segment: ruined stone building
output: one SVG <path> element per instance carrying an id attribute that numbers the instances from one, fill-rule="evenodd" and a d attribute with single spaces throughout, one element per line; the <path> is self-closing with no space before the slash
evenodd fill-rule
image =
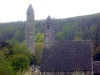
<path id="1" fill-rule="evenodd" d="M 34 11 L 32 5 L 30 4 L 27 10 L 27 12 L 26 17 L 27 15 L 26 20 L 26 39 L 27 47 L 32 51 L 30 52 L 35 53 L 35 47 L 34 49 L 35 45 L 34 46 L 35 42 L 35 39 L 34 41 L 35 35 L 35 28 L 34 15 Z"/>
<path id="2" fill-rule="evenodd" d="M 44 48 L 41 62 L 41 69 L 40 67 L 41 73 L 43 75 L 77 75 L 76 72 L 78 71 L 79 73 L 79 70 L 82 74 L 80 75 L 92 75 L 93 71 L 93 65 L 91 53 L 91 41 L 65 41 L 63 42 L 55 42 L 54 45 L 53 45 L 49 48 L 44 47 L 46 48 Z"/>
<path id="3" fill-rule="evenodd" d="M 100 75 L 100 62 L 96 61 L 93 61 L 92 58 L 92 54 L 91 43 L 93 43 L 89 40 L 76 41 L 72 40 L 68 41 L 55 41 L 55 35 L 54 22 L 53 24 L 52 20 L 50 16 L 48 16 L 44 24 L 44 47 L 43 52 L 41 58 L 41 62 L 40 67 L 41 75 L 91 75 L 95 74 L 96 75 Z M 34 53 L 35 53 L 34 44 L 35 46 L 34 40 L 35 36 L 35 32 L 34 15 L 34 11 L 31 4 L 30 4 L 27 10 L 27 14 L 26 27 L 26 37 L 27 47 Z"/>
<path id="4" fill-rule="evenodd" d="M 88 41 L 82 40 L 84 41 L 72 41 L 74 40 L 68 41 L 55 41 L 54 32 L 54 24 L 53 24 L 51 19 L 49 15 L 48 18 L 46 20 L 44 27 L 44 34 L 45 40 L 44 38 L 45 42 L 44 40 L 45 44 L 45 47 L 44 47 L 42 56 L 40 68 L 41 72 L 41 75 L 77 75 L 77 73 L 75 72 L 79 71 L 83 74 L 81 75 L 92 75 L 93 71 L 93 65 L 91 46 L 91 41 L 87 40 Z"/>

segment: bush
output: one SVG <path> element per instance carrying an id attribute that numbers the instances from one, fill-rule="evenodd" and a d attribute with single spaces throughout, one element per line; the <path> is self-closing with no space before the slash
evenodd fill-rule
<path id="1" fill-rule="evenodd" d="M 11 65 L 13 68 L 15 72 L 21 71 L 22 73 L 23 70 L 27 70 L 29 67 L 29 65 L 30 61 L 28 57 L 22 54 L 17 54 L 13 56 L 11 60 L 13 60 L 11 62 L 12 64 Z"/>
<path id="2" fill-rule="evenodd" d="M 0 51 L 0 75 L 15 75 L 15 73 L 12 66 L 10 66 L 11 63 L 7 61 L 7 60 L 4 54 L 2 54 L 4 53 Z"/>
<path id="3" fill-rule="evenodd" d="M 36 60 L 35 55 L 31 53 L 31 51 L 27 48 L 25 43 L 23 41 L 23 43 L 15 45 L 13 49 L 14 49 L 15 54 L 22 54 L 26 56 L 30 59 L 30 66 L 34 64 L 36 64 Z"/>
<path id="4" fill-rule="evenodd" d="M 29 58 L 32 58 L 32 54 L 28 48 L 27 48 L 25 44 L 16 44 L 13 48 L 15 54 L 21 54 L 25 55 Z"/>

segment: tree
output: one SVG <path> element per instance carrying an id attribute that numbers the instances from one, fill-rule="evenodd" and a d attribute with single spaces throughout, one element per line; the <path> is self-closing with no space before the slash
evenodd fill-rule
<path id="1" fill-rule="evenodd" d="M 13 48 L 15 54 L 22 54 L 26 56 L 30 59 L 30 66 L 34 64 L 36 64 L 36 59 L 34 54 L 32 53 L 31 52 L 27 47 L 25 41 L 20 44 L 16 44 Z"/>
<path id="2" fill-rule="evenodd" d="M 1 40 L 0 41 L 0 50 L 2 50 L 2 52 L 7 56 L 5 57 L 9 57 L 9 56 L 14 54 L 14 52 L 12 48 L 13 48 L 8 42 Z"/>
<path id="3" fill-rule="evenodd" d="M 94 44 L 94 49 L 95 49 L 100 46 L 100 23 L 99 21 L 96 25 L 95 33 L 94 37 L 95 35 Z"/>
<path id="4" fill-rule="evenodd" d="M 60 30 L 59 32 L 57 32 L 55 36 L 56 38 L 56 40 L 61 40 L 59 41 L 65 40 L 63 36 L 63 34 Z"/>
<path id="5" fill-rule="evenodd" d="M 85 18 L 83 20 L 82 18 L 81 25 L 82 35 L 83 33 L 82 38 L 85 40 L 89 40 L 90 39 L 90 35 L 89 26 L 87 25 L 87 21 Z"/>
<path id="6" fill-rule="evenodd" d="M 19 72 L 19 71 L 23 72 L 24 69 L 26 71 L 29 67 L 29 65 L 30 61 L 28 57 L 22 54 L 16 54 L 15 56 L 14 54 L 12 58 L 11 56 L 11 65 L 13 68 L 15 72 Z"/>
<path id="7" fill-rule="evenodd" d="M 82 37 L 82 30 L 76 30 L 75 35 L 75 37 Z"/>
<path id="8" fill-rule="evenodd" d="M 100 23 L 99 21 L 96 25 L 95 29 L 95 33 L 94 46 L 94 52 L 93 56 L 94 60 L 100 60 Z"/>
<path id="9" fill-rule="evenodd" d="M 18 40 L 13 39 L 7 40 L 9 39 L 5 40 L 12 46 L 16 46 L 14 45 L 19 44 Z"/>
<path id="10" fill-rule="evenodd" d="M 41 58 L 42 54 L 42 51 L 44 47 L 44 34 L 43 33 L 41 34 L 42 33 L 37 33 L 35 39 L 35 54 L 36 60 L 38 65 L 40 65 Z"/>
<path id="11" fill-rule="evenodd" d="M 41 32 L 39 27 L 35 27 L 35 34 L 40 33 Z"/>
<path id="12" fill-rule="evenodd" d="M 96 24 L 93 24 L 90 28 L 90 35 L 92 40 L 94 40 L 95 36 L 94 38 L 95 34 L 94 36 L 96 29 Z"/>
<path id="13" fill-rule="evenodd" d="M 7 59 L 2 51 L 0 51 L 0 75 L 15 75 L 15 73 L 12 66 L 11 65 L 11 64 Z"/>
<path id="14" fill-rule="evenodd" d="M 21 54 L 25 55 L 29 58 L 33 57 L 32 56 L 32 54 L 25 44 L 21 43 L 22 44 L 16 44 L 13 48 L 15 54 Z"/>
<path id="15" fill-rule="evenodd" d="M 36 42 L 35 47 L 35 54 L 38 66 L 39 65 L 40 65 L 41 58 L 43 49 L 44 47 L 44 43 L 38 42 Z"/>
<path id="16" fill-rule="evenodd" d="M 43 33 L 41 34 L 42 33 L 37 33 L 35 37 L 35 42 L 42 42 L 40 43 L 44 42 L 44 34 Z"/>

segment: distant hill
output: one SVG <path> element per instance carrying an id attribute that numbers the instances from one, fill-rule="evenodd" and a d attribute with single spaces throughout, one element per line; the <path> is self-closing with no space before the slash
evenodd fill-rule
<path id="1" fill-rule="evenodd" d="M 100 21 L 100 13 L 98 13 L 96 14 L 82 16 L 72 17 L 70 18 L 56 19 L 53 18 L 52 21 L 54 22 L 55 26 L 55 34 L 56 40 L 72 40 L 76 38 L 80 38 L 84 40 L 92 39 L 93 41 L 94 35 L 93 37 L 95 30 L 94 32 L 96 23 Z M 2 23 L 0 23 L 0 40 L 2 40 L 13 39 L 13 38 L 19 41 L 19 42 L 23 42 L 21 41 L 25 40 L 25 35 L 26 29 L 25 25 L 26 27 L 26 22 L 24 21 L 20 21 L 16 22 Z M 45 20 L 36 20 L 35 23 L 35 30 L 36 34 L 39 33 L 43 33 L 44 29 L 43 31 L 44 26 L 43 28 Z"/>

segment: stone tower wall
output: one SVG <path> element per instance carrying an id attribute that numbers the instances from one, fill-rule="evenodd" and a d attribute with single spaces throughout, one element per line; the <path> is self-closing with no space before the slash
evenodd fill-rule
<path id="1" fill-rule="evenodd" d="M 27 14 L 26 23 L 26 40 L 27 46 L 31 51 L 31 52 L 35 53 L 35 47 L 34 49 L 35 41 L 34 42 L 35 34 L 35 29 L 34 16 L 34 11 L 31 4 L 30 4 L 27 10 Z"/>
<path id="2" fill-rule="evenodd" d="M 55 41 L 55 36 L 54 25 L 49 15 L 48 18 L 46 20 L 44 28 L 44 43 L 45 47 L 49 48 Z"/>

